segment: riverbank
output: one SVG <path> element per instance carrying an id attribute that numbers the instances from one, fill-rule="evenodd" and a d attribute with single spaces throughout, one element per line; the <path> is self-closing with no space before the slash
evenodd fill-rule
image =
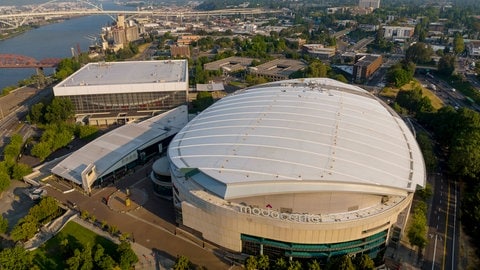
<path id="1" fill-rule="evenodd" d="M 34 25 L 24 25 L 14 29 L 11 30 L 15 32 L 9 33 L 4 34 L 6 35 L 0 36 L 0 41 L 6 40 L 15 37 L 32 30 L 44 26 L 57 23 L 60 23 L 64 21 L 80 17 L 82 17 L 85 15 L 80 15 L 74 16 L 72 15 L 68 17 L 64 17 L 53 20 L 48 20 L 42 21 Z M 17 32 L 17 29 L 21 29 L 19 30 Z"/>
<path id="2" fill-rule="evenodd" d="M 19 31 L 17 31 L 13 33 L 8 33 L 5 35 L 0 37 L 0 41 L 7 40 L 7 39 L 15 37 L 24 33 L 32 29 L 34 29 L 34 27 L 28 27 L 27 29 L 23 29 Z"/>

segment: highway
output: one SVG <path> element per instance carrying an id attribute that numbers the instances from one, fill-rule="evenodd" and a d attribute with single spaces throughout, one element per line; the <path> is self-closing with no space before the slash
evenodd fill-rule
<path id="1" fill-rule="evenodd" d="M 48 97 L 54 95 L 51 87 L 40 90 L 32 87 L 21 87 L 0 98 L 0 139 L 0 151 L 6 142 L 5 139 L 16 133 L 27 134 L 31 134 L 30 125 L 27 125 L 21 129 L 18 129 L 19 123 L 22 123 L 28 113 L 30 107 Z"/>
<path id="2" fill-rule="evenodd" d="M 459 204 L 459 191 L 457 183 L 452 179 L 448 179 L 444 173 L 447 169 L 444 160 L 440 159 L 437 171 L 427 176 L 431 184 L 434 191 L 430 203 L 430 209 L 428 215 L 428 242 L 425 249 L 423 269 L 433 270 L 456 269 L 458 264 L 459 236 L 459 215 L 460 211 Z M 443 101 L 445 105 L 449 105 L 457 109 L 463 106 L 468 107 L 472 107 L 465 103 L 465 97 L 458 91 L 454 90 L 448 83 L 433 76 L 416 76 L 417 81 L 431 88 L 435 85 L 434 93 Z"/>
<path id="3" fill-rule="evenodd" d="M 458 187 L 455 181 L 446 179 L 441 173 L 437 173 L 431 176 L 434 184 L 435 191 L 433 195 L 429 216 L 428 242 L 425 250 L 424 265 L 424 269 L 429 269 L 433 270 L 438 269 L 457 269 L 458 255 L 459 245 L 458 241 L 459 237 L 458 222 L 457 222 L 459 210 L 458 197 Z"/>

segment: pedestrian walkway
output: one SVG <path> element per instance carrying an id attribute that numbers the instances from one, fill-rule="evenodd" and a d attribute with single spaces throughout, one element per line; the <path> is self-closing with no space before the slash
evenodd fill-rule
<path id="1" fill-rule="evenodd" d="M 68 209 L 63 215 L 49 223 L 45 226 L 41 228 L 40 232 L 38 232 L 35 236 L 24 243 L 24 248 L 28 250 L 34 250 L 50 239 L 58 233 L 68 222 L 76 217 L 77 213 L 69 209 Z"/>

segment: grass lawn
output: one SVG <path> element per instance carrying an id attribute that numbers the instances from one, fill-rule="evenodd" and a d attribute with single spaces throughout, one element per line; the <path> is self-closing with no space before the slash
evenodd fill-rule
<path id="1" fill-rule="evenodd" d="M 67 258 L 72 255 L 67 253 L 73 253 L 73 250 L 78 249 L 81 251 L 85 246 L 93 247 L 98 244 L 102 245 L 105 250 L 105 253 L 114 258 L 118 256 L 116 251 L 117 245 L 111 241 L 103 237 L 98 235 L 91 231 L 74 222 L 69 222 L 58 234 L 49 240 L 40 247 L 34 251 L 35 259 L 35 264 L 39 266 L 42 269 L 66 269 L 67 265 L 65 263 Z M 68 239 L 68 251 L 61 247 L 61 242 L 65 239 Z"/>
<path id="2" fill-rule="evenodd" d="M 429 98 L 434 109 L 437 110 L 443 107 L 444 105 L 443 101 L 438 97 L 435 94 L 435 93 L 426 88 L 422 86 L 421 86 L 419 82 L 415 80 L 403 86 L 399 89 L 398 88 L 386 87 L 381 91 L 380 95 L 386 97 L 390 98 L 393 100 L 395 99 L 397 94 L 400 90 L 404 90 L 409 91 L 415 88 L 416 87 L 421 87 L 422 91 L 422 95 L 427 97 Z"/>

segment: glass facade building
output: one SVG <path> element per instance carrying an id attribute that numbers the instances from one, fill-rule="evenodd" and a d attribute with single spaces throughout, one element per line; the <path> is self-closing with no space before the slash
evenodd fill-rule
<path id="1" fill-rule="evenodd" d="M 187 91 L 168 91 L 164 92 L 122 93 L 103 94 L 77 95 L 64 96 L 64 97 L 70 99 L 74 105 L 76 114 L 103 113 L 121 112 L 140 111 L 146 111 L 150 112 L 159 111 L 165 111 L 185 103 L 187 99 Z"/>

